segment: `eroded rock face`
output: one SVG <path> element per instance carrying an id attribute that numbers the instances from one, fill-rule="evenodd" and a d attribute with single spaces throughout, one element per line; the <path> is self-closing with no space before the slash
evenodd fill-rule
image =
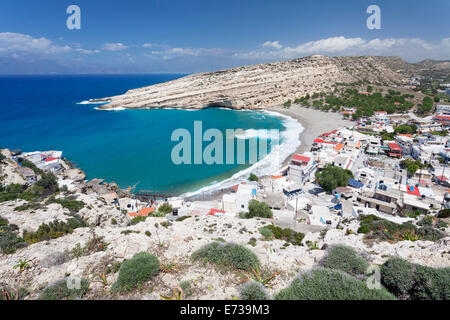
<path id="1" fill-rule="evenodd" d="M 198 109 L 212 107 L 225 107 L 237 109 L 248 109 L 269 108 L 299 97 L 316 92 L 330 92 L 335 82 L 348 83 L 365 80 L 376 83 L 399 84 L 407 79 L 385 65 L 380 57 L 330 57 L 319 55 L 312 56 L 288 61 L 247 66 L 213 72 L 195 74 L 171 81 L 137 89 L 130 90 L 122 95 L 96 100 L 111 102 L 100 107 L 106 109 L 123 107 L 128 108 L 191 108 Z"/>

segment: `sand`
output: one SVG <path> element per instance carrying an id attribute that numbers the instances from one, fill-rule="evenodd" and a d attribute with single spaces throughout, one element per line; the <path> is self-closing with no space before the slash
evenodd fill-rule
<path id="1" fill-rule="evenodd" d="M 289 108 L 278 107 L 280 108 L 269 109 L 271 110 L 291 117 L 297 120 L 304 128 L 300 135 L 301 144 L 297 149 L 295 153 L 300 154 L 310 150 L 313 142 L 320 134 L 344 127 L 353 126 L 354 122 L 344 119 L 340 113 L 328 112 L 321 111 L 310 108 L 308 108 L 297 106 L 293 106 Z M 290 159 L 290 156 L 284 161 L 283 166 L 287 165 Z"/>
<path id="2" fill-rule="evenodd" d="M 302 107 L 295 105 L 288 109 L 283 107 L 273 108 L 267 109 L 267 111 L 273 111 L 293 118 L 300 122 L 304 129 L 299 136 L 301 143 L 300 145 L 293 154 L 301 154 L 310 150 L 313 142 L 320 134 L 332 131 L 332 130 L 354 125 L 354 122 L 343 119 L 342 114 L 331 112 L 325 112 L 309 108 Z M 228 193 L 230 188 L 225 188 L 194 196 L 189 198 L 191 201 L 200 200 L 207 200 L 209 201 L 221 199 L 224 193 Z M 287 166 L 292 156 L 291 154 L 282 163 L 281 168 Z M 268 176 L 260 177 L 261 179 Z"/>

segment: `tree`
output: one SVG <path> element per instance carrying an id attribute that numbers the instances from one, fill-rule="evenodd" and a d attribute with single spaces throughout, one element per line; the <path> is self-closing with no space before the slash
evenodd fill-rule
<path id="1" fill-rule="evenodd" d="M 253 173 L 251 173 L 248 180 L 251 181 L 257 181 L 260 179 Z"/>
<path id="2" fill-rule="evenodd" d="M 414 175 L 415 173 L 419 168 L 420 167 L 416 164 L 409 164 L 407 168 L 408 173 L 410 177 Z"/>
<path id="3" fill-rule="evenodd" d="M 369 93 L 373 91 L 373 87 L 369 85 L 367 88 L 367 92 L 369 92 Z"/>
<path id="4" fill-rule="evenodd" d="M 291 103 L 292 103 L 290 99 L 284 103 L 283 106 L 287 108 L 291 107 Z"/>
<path id="5" fill-rule="evenodd" d="M 256 217 L 271 218 L 273 217 L 273 214 L 269 207 L 266 203 L 257 201 L 253 199 L 249 201 L 249 206 L 248 204 L 249 211 L 247 217 L 248 218 Z"/>
<path id="6" fill-rule="evenodd" d="M 409 134 L 413 133 L 413 128 L 410 126 L 406 124 L 403 124 L 395 128 L 394 132 L 397 134 Z M 416 128 L 417 130 L 417 127 Z"/>
<path id="7" fill-rule="evenodd" d="M 42 187 L 43 191 L 42 195 L 45 196 L 50 195 L 58 191 L 59 190 L 56 176 L 53 173 L 43 174 L 40 180 L 36 182 L 36 186 Z"/>
<path id="8" fill-rule="evenodd" d="M 353 178 L 353 175 L 351 171 L 344 169 L 340 167 L 331 165 L 332 164 L 327 164 L 322 171 L 316 173 L 316 177 L 319 184 L 325 191 L 329 192 L 333 191 L 336 187 L 343 187 L 347 186 L 349 178 Z"/>
<path id="9" fill-rule="evenodd" d="M 428 97 L 424 97 L 423 100 L 422 105 L 419 106 L 419 111 L 420 109 L 421 113 L 426 113 L 432 110 L 433 106 L 433 101 L 430 97 L 426 96 Z"/>

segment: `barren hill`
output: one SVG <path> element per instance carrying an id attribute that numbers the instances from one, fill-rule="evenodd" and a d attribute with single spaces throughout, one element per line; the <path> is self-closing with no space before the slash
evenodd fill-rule
<path id="1" fill-rule="evenodd" d="M 400 73 L 407 77 L 412 76 L 423 76 L 437 78 L 446 78 L 450 76 L 450 60 L 440 61 L 428 59 L 415 63 L 409 63 L 398 57 L 377 57 L 391 69 Z"/>
<path id="2" fill-rule="evenodd" d="M 312 56 L 286 61 L 246 66 L 218 71 L 195 74 L 171 81 L 137 89 L 130 90 L 122 95 L 97 100 L 111 102 L 101 107 L 106 109 L 119 107 L 132 108 L 203 108 L 215 106 L 221 106 L 239 109 L 244 108 L 252 109 L 265 108 L 281 104 L 290 99 L 294 99 L 309 93 L 330 91 L 335 83 L 350 83 L 358 81 L 367 81 L 377 84 L 399 84 L 405 81 L 404 77 L 387 66 L 381 57 L 364 56 L 360 57 L 331 57 L 320 55 Z"/>

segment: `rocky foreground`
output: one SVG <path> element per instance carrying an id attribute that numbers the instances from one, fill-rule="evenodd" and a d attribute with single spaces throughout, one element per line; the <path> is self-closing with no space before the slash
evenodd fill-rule
<path id="1" fill-rule="evenodd" d="M 267 286 L 270 296 L 287 287 L 299 272 L 320 266 L 330 247 L 337 244 L 343 244 L 353 248 L 372 265 L 380 265 L 390 257 L 399 257 L 411 262 L 434 267 L 450 267 L 448 227 L 444 233 L 444 237 L 436 241 L 367 241 L 364 234 L 358 233 L 359 219 L 346 219 L 338 229 L 330 229 L 319 232 L 311 232 L 301 237 L 301 243 L 266 236 L 260 228 L 274 224 L 272 219 L 261 218 L 243 219 L 237 217 L 187 216 L 176 219 L 152 216 L 138 221 L 130 216 L 116 204 L 106 202 L 104 198 L 94 193 L 86 194 L 84 175 L 72 173 L 71 178 L 78 180 L 76 190 L 70 191 L 61 189 L 48 197 L 30 201 L 18 199 L 0 202 L 0 230 L 11 230 L 24 238 L 25 242 L 18 243 L 14 251 L 6 252 L 4 245 L 13 241 L 9 238 L 0 237 L 3 252 L 0 256 L 0 298 L 17 297 L 22 291 L 25 299 L 39 299 L 45 289 L 69 277 L 87 278 L 89 289 L 83 299 L 159 299 L 163 296 L 171 296 L 174 288 L 185 285 L 184 299 L 233 299 L 239 296 L 242 285 L 242 272 L 236 269 L 192 259 L 193 252 L 216 240 L 240 244 L 255 253 L 261 264 L 261 271 L 266 274 L 277 274 Z M 121 271 L 121 264 L 141 251 L 155 255 L 161 263 L 161 272 L 139 288 L 125 293 L 115 293 L 111 290 Z M 10 158 L 2 161 L 3 182 L 10 181 L 20 185 L 17 170 Z M 67 223 L 76 218 L 84 223 L 69 230 L 64 227 L 46 237 L 41 236 L 49 232 L 42 225 L 49 225 L 56 220 Z M 56 173 L 60 179 L 66 177 L 75 169 L 64 169 Z M 27 190 L 34 189 L 30 185 Z"/>
<path id="2" fill-rule="evenodd" d="M 407 79 L 386 65 L 383 57 L 364 56 L 360 57 L 331 57 L 320 55 L 314 55 L 308 57 L 285 61 L 247 66 L 213 72 L 209 72 L 190 75 L 176 80 L 137 89 L 130 90 L 122 95 L 95 100 L 97 102 L 110 102 L 99 107 L 104 109 L 123 108 L 188 108 L 199 109 L 214 106 L 219 106 L 237 109 L 249 109 L 268 108 L 282 104 L 289 99 L 293 100 L 308 93 L 321 92 L 331 92 L 334 84 L 339 83 L 352 83 L 362 81 L 368 81 L 375 84 L 388 85 L 402 84 Z"/>

